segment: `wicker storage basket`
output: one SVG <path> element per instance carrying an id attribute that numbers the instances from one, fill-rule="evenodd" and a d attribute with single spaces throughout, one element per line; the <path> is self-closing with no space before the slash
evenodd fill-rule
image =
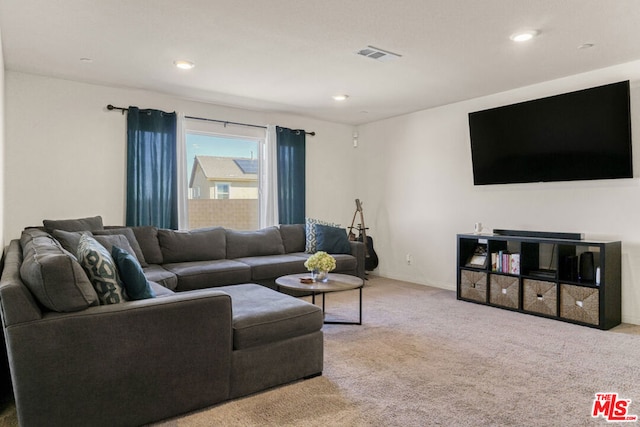
<path id="1" fill-rule="evenodd" d="M 556 284 L 551 282 L 528 279 L 525 279 L 523 283 L 523 309 L 527 311 L 554 316 L 557 316 L 557 289 Z"/>
<path id="2" fill-rule="evenodd" d="M 599 325 L 599 289 L 573 285 L 561 284 L 560 287 L 561 292 L 560 299 L 561 297 L 560 315 L 561 317 L 595 325 Z"/>
<path id="3" fill-rule="evenodd" d="M 519 277 L 492 274 L 490 277 L 490 303 L 501 306 L 512 308 L 519 308 Z"/>
<path id="4" fill-rule="evenodd" d="M 463 270 L 461 272 L 460 297 L 486 303 L 487 298 L 487 274 L 482 272 Z"/>

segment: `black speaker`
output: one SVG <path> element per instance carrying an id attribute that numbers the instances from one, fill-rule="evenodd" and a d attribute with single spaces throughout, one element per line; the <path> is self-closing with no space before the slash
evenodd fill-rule
<path id="1" fill-rule="evenodd" d="M 578 256 L 567 256 L 562 259 L 562 273 L 561 278 L 565 280 L 575 281 L 579 281 L 579 270 L 578 263 L 579 259 Z"/>
<path id="2" fill-rule="evenodd" d="M 594 258 L 592 252 L 585 252 L 580 255 L 580 262 L 579 277 L 580 281 L 585 282 L 594 282 L 595 278 L 594 267 Z"/>

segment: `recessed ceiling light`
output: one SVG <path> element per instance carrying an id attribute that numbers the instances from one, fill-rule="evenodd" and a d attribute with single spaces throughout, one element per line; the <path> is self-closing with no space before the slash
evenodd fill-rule
<path id="1" fill-rule="evenodd" d="M 536 30 L 530 30 L 526 31 L 520 32 L 514 34 L 510 36 L 510 39 L 516 42 L 523 42 L 528 41 L 532 39 L 540 34 L 540 31 Z"/>
<path id="2" fill-rule="evenodd" d="M 344 101 L 350 96 L 345 94 L 341 94 L 339 95 L 334 95 L 333 98 L 336 101 Z"/>
<path id="3" fill-rule="evenodd" d="M 177 60 L 175 61 L 174 62 L 175 66 L 179 68 L 184 70 L 188 70 L 194 68 L 195 66 L 196 65 L 192 62 L 184 60 Z"/>

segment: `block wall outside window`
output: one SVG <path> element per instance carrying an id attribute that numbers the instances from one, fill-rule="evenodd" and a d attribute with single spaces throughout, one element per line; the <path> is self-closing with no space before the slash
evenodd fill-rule
<path id="1" fill-rule="evenodd" d="M 221 226 L 227 228 L 239 230 L 253 230 L 258 229 L 258 199 L 192 199 L 188 200 L 189 208 L 189 228 L 191 229 L 215 226 Z"/>

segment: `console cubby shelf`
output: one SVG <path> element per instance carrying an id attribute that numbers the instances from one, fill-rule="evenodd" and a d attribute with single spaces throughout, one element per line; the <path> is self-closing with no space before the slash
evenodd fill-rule
<path id="1" fill-rule="evenodd" d="M 457 299 L 607 330 L 621 323 L 621 241 L 595 241 L 495 235 L 457 234 Z"/>

